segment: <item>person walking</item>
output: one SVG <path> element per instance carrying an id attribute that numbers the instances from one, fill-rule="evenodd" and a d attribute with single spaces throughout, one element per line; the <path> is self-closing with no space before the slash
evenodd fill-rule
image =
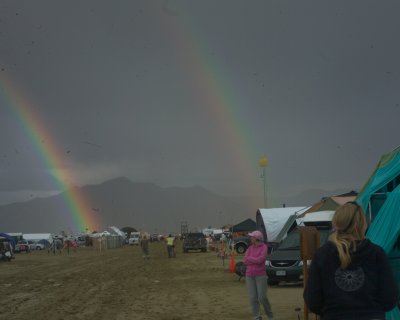
<path id="1" fill-rule="evenodd" d="M 273 314 L 271 306 L 267 296 L 267 279 L 265 263 L 267 257 L 268 249 L 267 245 L 263 242 L 264 240 L 263 234 L 257 230 L 249 233 L 251 240 L 251 244 L 246 251 L 244 259 L 244 263 L 246 266 L 246 285 L 253 316 L 253 320 L 260 320 L 262 319 L 260 307 L 260 303 L 262 305 L 269 320 L 273 319 Z"/>
<path id="2" fill-rule="evenodd" d="M 173 237 L 170 233 L 169 235 L 166 239 L 167 244 L 167 248 L 168 258 L 174 258 L 176 257 L 175 250 L 175 237 Z"/>
<path id="3" fill-rule="evenodd" d="M 149 258 L 149 240 L 146 235 L 143 235 L 142 239 L 141 239 L 140 243 L 142 250 L 143 254 L 143 258 Z"/>
<path id="4" fill-rule="evenodd" d="M 376 320 L 385 319 L 385 313 L 395 307 L 398 300 L 398 289 L 387 257 L 382 248 L 364 237 L 367 225 L 363 209 L 355 202 L 349 202 L 337 208 L 332 220 L 333 231 L 328 241 L 316 251 L 311 263 L 307 285 L 303 294 L 304 299 L 309 309 L 314 313 L 320 315 L 321 320 L 341 319 L 346 320 L 354 319 L 361 320 Z"/>

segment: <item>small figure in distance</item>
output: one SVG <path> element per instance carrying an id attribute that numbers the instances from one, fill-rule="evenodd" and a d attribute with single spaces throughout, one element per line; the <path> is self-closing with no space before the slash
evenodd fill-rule
<path id="1" fill-rule="evenodd" d="M 141 248 L 142 248 L 143 258 L 149 258 L 149 240 L 146 235 L 143 235 L 143 236 L 140 242 Z"/>
<path id="2" fill-rule="evenodd" d="M 303 295 L 308 308 L 314 313 L 320 315 L 321 320 L 338 319 L 376 320 L 385 319 L 385 313 L 395 307 L 398 300 L 398 289 L 387 257 L 382 248 L 364 237 L 367 227 L 364 211 L 356 202 L 349 202 L 337 208 L 332 220 L 333 231 L 328 241 L 316 251 L 310 267 L 308 282 Z"/>
<path id="3" fill-rule="evenodd" d="M 168 258 L 174 258 L 176 257 L 175 248 L 175 237 L 173 237 L 170 233 L 169 235 L 166 239 L 167 244 L 167 248 Z"/>

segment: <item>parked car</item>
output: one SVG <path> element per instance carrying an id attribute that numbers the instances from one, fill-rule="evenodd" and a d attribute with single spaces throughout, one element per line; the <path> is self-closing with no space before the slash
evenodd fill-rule
<path id="1" fill-rule="evenodd" d="M 86 236 L 79 236 L 75 238 L 75 240 L 77 243 L 79 247 L 86 246 Z"/>
<path id="2" fill-rule="evenodd" d="M 31 251 L 30 246 L 27 240 L 19 240 L 16 244 L 14 250 L 15 253 L 25 252 L 29 253 Z"/>
<path id="3" fill-rule="evenodd" d="M 140 233 L 138 232 L 133 232 L 130 234 L 130 238 L 128 240 L 128 244 L 131 245 L 139 245 L 140 243 Z"/>
<path id="4" fill-rule="evenodd" d="M 17 252 L 29 252 L 33 250 L 41 250 L 45 249 L 45 245 L 42 243 L 37 242 L 30 240 L 19 240 L 16 245 L 14 251 Z"/>
<path id="5" fill-rule="evenodd" d="M 201 250 L 202 252 L 206 252 L 208 243 L 204 234 L 200 232 L 201 233 L 188 233 L 185 238 L 183 242 L 183 252 L 186 253 L 190 250 Z"/>
<path id="6" fill-rule="evenodd" d="M 45 245 L 42 243 L 37 242 L 30 240 L 28 240 L 28 242 L 30 250 L 41 250 L 45 249 Z"/>
<path id="7" fill-rule="evenodd" d="M 300 235 L 297 229 L 288 234 L 287 236 L 271 254 L 267 258 L 266 263 L 266 267 L 268 278 L 268 285 L 277 285 L 280 281 L 292 282 L 303 281 L 303 262 L 300 256 Z M 320 245 L 323 245 L 328 239 L 330 228 L 317 229 L 320 233 Z M 311 260 L 307 260 L 307 266 L 309 267 Z"/>
<path id="8" fill-rule="evenodd" d="M 251 243 L 250 237 L 248 236 L 240 236 L 242 237 L 233 238 L 233 246 L 237 253 L 242 254 L 244 254 Z"/>

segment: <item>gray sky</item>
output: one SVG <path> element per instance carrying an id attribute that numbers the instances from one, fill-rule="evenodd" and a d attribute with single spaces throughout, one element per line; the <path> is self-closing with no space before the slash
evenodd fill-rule
<path id="1" fill-rule="evenodd" d="M 134 181 L 155 183 L 161 186 L 201 186 L 221 194 L 262 195 L 262 184 L 258 160 L 265 153 L 270 161 L 267 170 L 268 193 L 279 197 L 317 188 L 332 190 L 343 188 L 359 190 L 370 175 L 381 155 L 398 146 L 398 121 L 400 114 L 400 45 L 398 39 L 400 23 L 400 3 L 396 1 L 207 1 L 102 1 L 0 1 L 0 174 L 0 203 L 57 192 L 53 176 L 62 176 L 62 183 L 77 185 L 101 182 L 117 176 L 125 176 Z M 46 151 L 53 156 L 55 167 L 49 168 L 25 128 L 29 124 L 42 128 L 42 132 L 32 130 Z M 35 120 L 17 116 L 22 109 L 32 108 Z M 50 153 L 50 141 L 55 144 Z M 24 100 L 12 100 L 23 96 Z"/>

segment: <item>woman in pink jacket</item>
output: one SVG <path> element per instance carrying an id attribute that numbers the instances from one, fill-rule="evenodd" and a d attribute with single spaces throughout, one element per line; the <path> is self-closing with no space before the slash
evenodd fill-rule
<path id="1" fill-rule="evenodd" d="M 254 231 L 249 234 L 252 243 L 247 250 L 244 258 L 244 262 L 246 266 L 246 285 L 253 314 L 254 320 L 258 320 L 262 319 L 260 309 L 260 304 L 262 305 L 269 320 L 273 319 L 272 309 L 267 297 L 267 279 L 265 263 L 267 255 L 268 247 L 263 241 L 263 234 L 259 231 Z"/>

